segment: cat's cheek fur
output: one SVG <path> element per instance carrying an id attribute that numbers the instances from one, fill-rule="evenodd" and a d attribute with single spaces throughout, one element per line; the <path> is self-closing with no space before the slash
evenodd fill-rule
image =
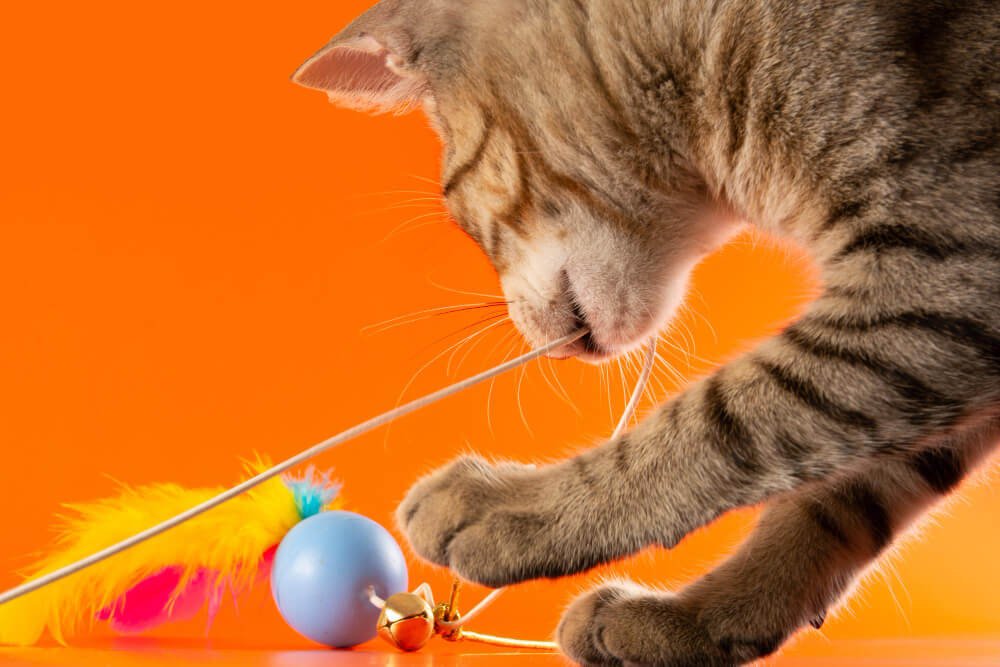
<path id="1" fill-rule="evenodd" d="M 554 236 L 539 236 L 513 246 L 507 260 L 508 269 L 501 276 L 502 289 L 509 303 L 509 311 L 514 324 L 532 346 L 537 346 L 571 333 L 574 328 L 574 319 L 571 305 L 567 301 L 563 272 L 570 255 L 567 246 Z"/>

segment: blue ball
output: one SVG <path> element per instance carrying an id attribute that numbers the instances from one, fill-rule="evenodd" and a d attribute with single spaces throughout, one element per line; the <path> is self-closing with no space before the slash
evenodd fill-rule
<path id="1" fill-rule="evenodd" d="M 368 588 L 373 585 L 377 594 L 382 599 L 407 590 L 408 576 L 405 560 L 399 545 L 385 528 L 368 518 L 350 512 L 333 511 L 317 514 L 299 523 L 282 540 L 275 555 L 271 575 L 272 594 L 283 617 L 296 631 L 312 640 L 334 648 L 346 648 L 366 642 L 375 637 L 379 610 L 369 601 Z"/>

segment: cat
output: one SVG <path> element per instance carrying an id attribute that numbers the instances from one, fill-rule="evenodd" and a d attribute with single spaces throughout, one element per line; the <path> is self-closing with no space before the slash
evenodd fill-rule
<path id="1" fill-rule="evenodd" d="M 572 602 L 557 629 L 558 644 L 569 658 L 584 664 L 721 665 L 748 662 L 777 651 L 798 629 L 822 626 L 827 613 L 903 531 L 986 459 L 1000 438 L 1000 5 L 995 0 L 383 0 L 351 25 L 295 72 L 294 82 L 326 92 L 335 103 L 370 111 L 424 110 L 445 144 L 443 194 L 453 218 L 482 248 L 497 269 L 515 324 L 530 344 L 541 345 L 584 327 L 588 335 L 554 354 L 597 362 L 636 348 L 668 323 L 683 298 L 691 268 L 747 224 L 805 247 L 819 266 L 824 291 L 791 326 L 672 399 L 625 436 L 560 463 L 538 467 L 464 457 L 418 482 L 398 508 L 399 525 L 419 555 L 489 587 L 577 573 L 651 546 L 668 547 L 734 507 L 768 504 L 748 541 L 713 571 L 676 594 L 610 582 Z"/>

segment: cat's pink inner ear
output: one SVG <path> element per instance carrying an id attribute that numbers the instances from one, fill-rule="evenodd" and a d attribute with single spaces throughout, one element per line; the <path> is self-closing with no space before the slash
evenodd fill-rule
<path id="1" fill-rule="evenodd" d="M 398 68 L 390 67 L 390 62 L 398 60 L 392 53 L 372 38 L 367 38 L 347 44 L 328 46 L 316 54 L 302 65 L 291 78 L 294 82 L 305 87 L 325 91 L 333 102 L 346 106 L 368 110 L 382 110 L 399 109 L 416 101 L 421 87 L 418 76 L 402 73 Z"/>

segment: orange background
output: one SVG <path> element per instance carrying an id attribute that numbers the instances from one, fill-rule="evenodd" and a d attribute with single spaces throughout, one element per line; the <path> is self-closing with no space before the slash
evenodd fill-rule
<path id="1" fill-rule="evenodd" d="M 0 336 L 0 505 L 3 509 L 0 587 L 16 583 L 13 572 L 50 543 L 49 523 L 60 502 L 98 498 L 114 490 L 109 477 L 136 483 L 173 481 L 192 486 L 228 483 L 237 478 L 240 458 L 258 451 L 279 459 L 395 404 L 416 371 L 473 330 L 477 312 L 427 318 L 380 334 L 363 328 L 412 311 L 484 300 L 458 291 L 497 293 L 497 280 L 480 252 L 447 221 L 434 197 L 440 147 L 421 115 L 372 118 L 337 109 L 287 81 L 292 70 L 368 4 L 367 0 L 281 3 L 104 2 L 7 5 L 0 35 L 3 94 L 0 190 L 0 292 L 4 318 Z M 390 526 L 393 507 L 416 477 L 468 449 L 516 459 L 552 459 L 608 434 L 624 401 L 618 366 L 602 371 L 573 362 L 537 365 L 470 392 L 320 458 L 344 482 L 348 507 Z M 877 576 L 822 634 L 809 632 L 796 651 L 834 637 L 1000 634 L 999 491 L 981 484 L 969 489 Z M 660 350 L 686 378 L 699 375 L 788 320 L 815 289 L 804 260 L 747 236 L 699 268 L 688 312 L 670 341 L 696 355 L 694 359 L 663 345 Z M 720 558 L 750 527 L 754 514 L 742 511 L 691 537 L 673 552 L 650 553 L 578 579 L 524 585 L 504 596 L 478 625 L 485 630 L 529 637 L 547 637 L 570 596 L 608 572 L 674 585 L 688 581 Z M 239 645 L 308 646 L 281 622 L 264 587 L 221 614 L 210 636 Z M 521 346 L 506 324 L 483 334 L 480 344 L 428 364 L 406 393 L 409 398 L 492 364 Z M 428 579 L 443 594 L 449 577 L 412 560 L 412 583 Z M 552 391 L 542 371 L 557 374 L 580 414 Z M 199 637 L 201 620 L 162 630 L 165 636 Z M 658 398 L 679 386 L 661 367 Z"/>

